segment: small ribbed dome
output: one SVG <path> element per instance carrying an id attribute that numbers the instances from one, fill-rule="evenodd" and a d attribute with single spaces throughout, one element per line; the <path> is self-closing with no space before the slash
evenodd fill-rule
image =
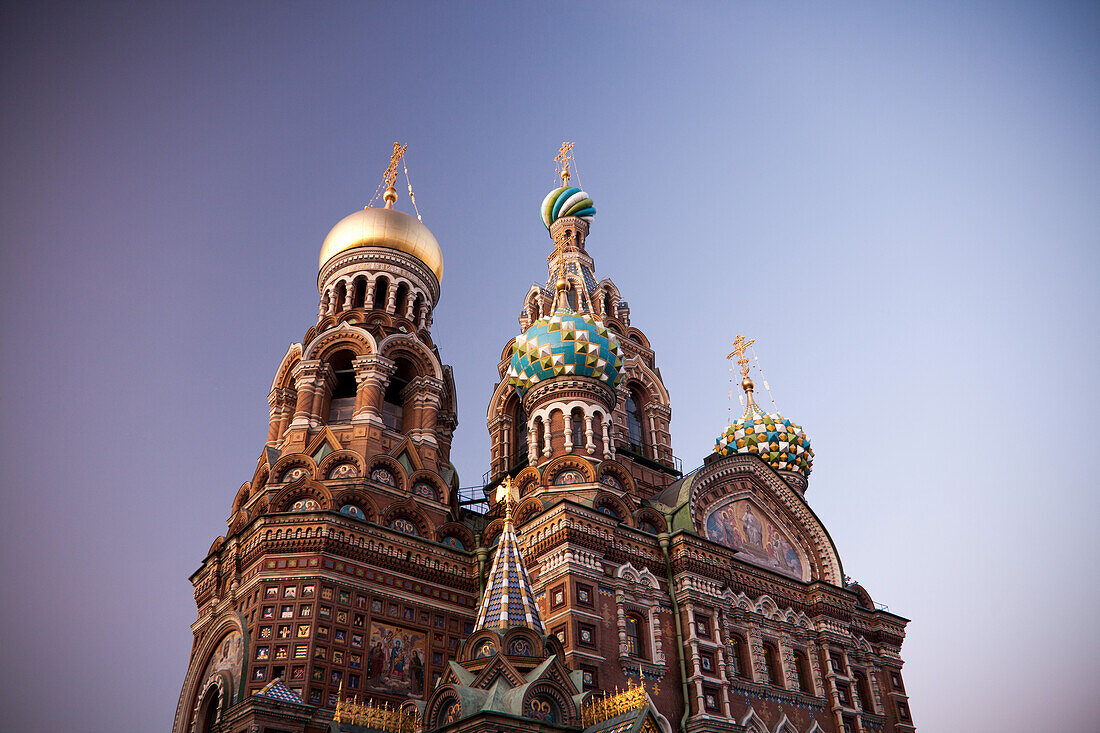
<path id="1" fill-rule="evenodd" d="M 808 438 L 800 426 L 777 413 L 767 414 L 751 400 L 751 393 L 745 414 L 733 423 L 717 438 L 715 452 L 724 456 L 753 453 L 764 459 L 773 469 L 795 471 L 807 478 L 812 470 L 813 452 Z"/>
<path id="2" fill-rule="evenodd" d="M 330 259 L 340 253 L 356 247 L 383 247 L 403 252 L 417 258 L 434 273 L 438 281 L 442 282 L 443 260 L 441 250 L 434 236 L 428 228 L 416 218 L 392 208 L 366 208 L 346 216 L 333 227 L 323 242 L 320 254 L 319 268 L 323 268 Z"/>
<path id="3" fill-rule="evenodd" d="M 564 375 L 575 375 L 598 379 L 613 388 L 619 383 L 622 358 L 618 341 L 613 333 L 589 314 L 579 314 L 559 309 L 549 316 L 538 320 L 514 340 L 512 357 L 507 375 L 521 397 L 530 388 L 541 381 Z"/>
<path id="4" fill-rule="evenodd" d="M 596 211 L 593 207 L 593 200 L 581 189 L 574 187 L 562 186 L 551 191 L 545 198 L 541 206 L 541 215 L 544 225 L 549 229 L 552 223 L 558 219 L 572 216 L 581 218 L 590 223 Z"/>

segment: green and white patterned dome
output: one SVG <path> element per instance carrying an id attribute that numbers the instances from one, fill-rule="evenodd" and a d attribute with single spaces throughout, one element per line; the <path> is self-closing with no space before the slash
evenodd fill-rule
<path id="1" fill-rule="evenodd" d="M 573 216 L 581 218 L 587 222 L 591 222 L 596 212 L 591 198 L 587 193 L 576 187 L 562 186 L 551 191 L 544 199 L 541 206 L 541 218 L 547 229 L 558 219 Z"/>
<path id="2" fill-rule="evenodd" d="M 603 323 L 587 313 L 580 314 L 559 308 L 549 316 L 538 319 L 514 340 L 512 358 L 506 375 L 520 396 L 539 382 L 559 376 L 574 375 L 597 379 L 614 388 L 620 380 L 619 371 L 622 365 L 621 349 L 615 335 Z"/>
<path id="3" fill-rule="evenodd" d="M 802 427 L 777 413 L 766 414 L 753 400 L 749 390 L 747 407 L 743 416 L 734 422 L 717 438 L 715 452 L 724 456 L 752 453 L 761 456 L 773 469 L 795 471 L 808 478 L 812 469 L 813 453 L 809 440 Z"/>

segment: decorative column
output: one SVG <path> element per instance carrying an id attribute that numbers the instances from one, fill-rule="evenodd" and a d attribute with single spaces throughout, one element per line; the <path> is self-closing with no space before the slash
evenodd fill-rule
<path id="1" fill-rule="evenodd" d="M 364 307 L 369 310 L 369 309 L 373 308 L 375 289 L 375 280 L 373 279 L 367 281 L 364 300 Z"/>
<path id="2" fill-rule="evenodd" d="M 567 453 L 571 452 L 573 447 L 572 436 L 572 414 L 563 412 L 564 429 L 565 429 L 564 439 L 565 451 Z"/>
<path id="3" fill-rule="evenodd" d="M 528 464 L 532 466 L 536 465 L 538 456 L 537 435 L 537 427 L 533 418 L 528 418 L 529 421 L 528 426 Z"/>
<path id="4" fill-rule="evenodd" d="M 593 424 L 594 417 L 590 414 L 585 416 L 586 451 L 589 455 L 593 455 L 595 452 Z"/>
<path id="5" fill-rule="evenodd" d="M 318 370 L 318 377 L 315 381 L 313 406 L 311 410 L 310 427 L 319 427 L 326 416 L 322 412 L 327 410 L 328 399 L 336 383 L 335 375 L 330 365 L 322 362 Z"/>
<path id="6" fill-rule="evenodd" d="M 312 411 L 315 399 L 316 386 L 323 363 L 318 360 L 301 360 L 294 370 L 295 383 L 297 390 L 297 401 L 291 427 L 296 428 L 308 428 L 314 419 Z"/>
<path id="7" fill-rule="evenodd" d="M 604 457 L 606 459 L 615 459 L 615 448 L 612 440 L 611 439 L 611 427 L 612 423 L 610 419 L 603 424 Z"/>
<path id="8" fill-rule="evenodd" d="M 435 377 L 423 376 L 415 379 L 407 386 L 403 396 L 407 405 L 411 401 L 414 406 L 414 420 L 412 429 L 404 431 L 417 443 L 429 443 L 436 446 L 435 427 L 438 413 L 442 406 L 442 396 L 444 388 L 444 383 Z M 412 399 L 405 398 L 406 394 Z"/>
<path id="9" fill-rule="evenodd" d="M 352 306 L 354 294 L 354 285 L 345 284 L 345 296 L 343 306 L 344 311 L 350 310 Z"/>
<path id="10" fill-rule="evenodd" d="M 380 409 L 381 397 L 390 378 L 397 368 L 396 363 L 385 357 L 372 354 L 358 357 L 352 363 L 357 384 L 356 399 L 352 422 L 368 422 L 381 425 L 382 421 Z"/>

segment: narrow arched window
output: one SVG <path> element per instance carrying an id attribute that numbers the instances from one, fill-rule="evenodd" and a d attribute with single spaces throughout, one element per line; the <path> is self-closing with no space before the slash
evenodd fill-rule
<path id="1" fill-rule="evenodd" d="M 375 309 L 385 309 L 388 293 L 388 279 L 381 277 L 376 280 L 372 307 Z"/>
<path id="2" fill-rule="evenodd" d="M 813 688 L 810 680 L 810 676 L 808 664 L 806 656 L 801 650 L 794 650 L 793 655 L 798 680 L 799 690 L 808 694 L 813 694 Z"/>
<path id="3" fill-rule="evenodd" d="M 743 639 L 737 634 L 731 634 L 731 659 L 733 667 L 733 673 L 736 678 L 748 678 L 748 668 L 745 655 L 745 644 Z"/>
<path id="4" fill-rule="evenodd" d="M 361 277 L 355 279 L 353 286 L 352 308 L 363 308 L 365 299 L 366 287 L 366 279 Z"/>
<path id="5" fill-rule="evenodd" d="M 352 363 L 354 355 L 351 351 L 341 350 L 334 355 L 330 362 L 336 381 L 331 397 L 328 418 L 328 423 L 332 424 L 350 422 L 354 410 L 357 388 L 354 369 Z"/>
<path id="6" fill-rule="evenodd" d="M 528 432 L 527 415 L 518 401 L 513 414 L 513 441 L 511 455 L 511 469 L 526 464 L 528 457 Z"/>
<path id="7" fill-rule="evenodd" d="M 409 300 L 409 286 L 404 282 L 400 282 L 397 287 L 395 302 L 395 316 L 405 318 Z"/>
<path id="8" fill-rule="evenodd" d="M 627 648 L 629 655 L 643 659 L 646 659 L 645 648 L 645 626 L 643 621 L 639 615 L 635 613 L 628 613 L 625 617 Z"/>
<path id="9" fill-rule="evenodd" d="M 335 307 L 334 312 L 338 313 L 343 310 L 347 291 L 347 287 L 345 281 L 340 281 L 335 288 Z"/>
<path id="10" fill-rule="evenodd" d="M 778 655 L 774 645 L 769 642 L 764 642 L 763 645 L 765 670 L 767 679 L 772 685 L 781 686 L 781 682 L 780 671 L 778 665 Z"/>
<path id="11" fill-rule="evenodd" d="M 406 371 L 399 368 L 391 378 L 383 397 L 382 414 L 382 420 L 385 427 L 397 432 L 404 432 L 404 397 L 402 393 L 409 382 L 408 377 L 402 372 Z"/>
<path id="12" fill-rule="evenodd" d="M 571 414 L 572 428 L 571 442 L 574 448 L 579 448 L 584 447 L 586 443 L 585 426 L 585 416 L 582 410 L 578 408 L 573 410 Z"/>
<path id="13" fill-rule="evenodd" d="M 636 453 L 642 454 L 644 442 L 644 431 L 640 396 L 632 389 L 628 391 L 625 405 L 627 424 L 628 442 Z"/>
<path id="14" fill-rule="evenodd" d="M 865 673 L 861 670 L 857 670 L 854 674 L 857 690 L 860 700 L 860 705 L 862 710 L 871 713 L 875 712 L 868 680 Z"/>

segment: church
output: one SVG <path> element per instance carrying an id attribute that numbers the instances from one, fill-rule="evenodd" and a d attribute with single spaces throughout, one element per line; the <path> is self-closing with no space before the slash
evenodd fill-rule
<path id="1" fill-rule="evenodd" d="M 270 422 L 253 474 L 232 497 L 225 535 L 215 539 L 191 578 L 197 610 L 192 650 L 174 719 L 173 733 L 390 733 L 562 731 L 597 733 L 749 732 L 754 733 L 914 732 L 900 658 L 907 620 L 875 604 L 867 590 L 846 578 L 837 548 L 807 498 L 814 454 L 806 431 L 795 421 L 757 405 L 751 339 L 738 335 L 732 355 L 740 370 L 744 413 L 720 433 L 702 466 L 684 475 L 671 450 L 671 400 L 648 339 L 613 280 L 600 276 L 588 242 L 597 209 L 590 195 L 571 184 L 571 143 L 557 155 L 560 184 L 540 203 L 549 263 L 522 300 L 516 334 L 503 348 L 486 414 L 490 469 L 482 488 L 462 492 L 449 456 L 458 413 L 453 375 L 432 338 L 433 311 L 441 296 L 443 249 L 419 217 L 398 210 L 395 183 L 404 148 L 395 143 L 379 207 L 371 205 L 338 221 L 320 246 L 317 318 L 278 364 L 268 395 Z"/>

